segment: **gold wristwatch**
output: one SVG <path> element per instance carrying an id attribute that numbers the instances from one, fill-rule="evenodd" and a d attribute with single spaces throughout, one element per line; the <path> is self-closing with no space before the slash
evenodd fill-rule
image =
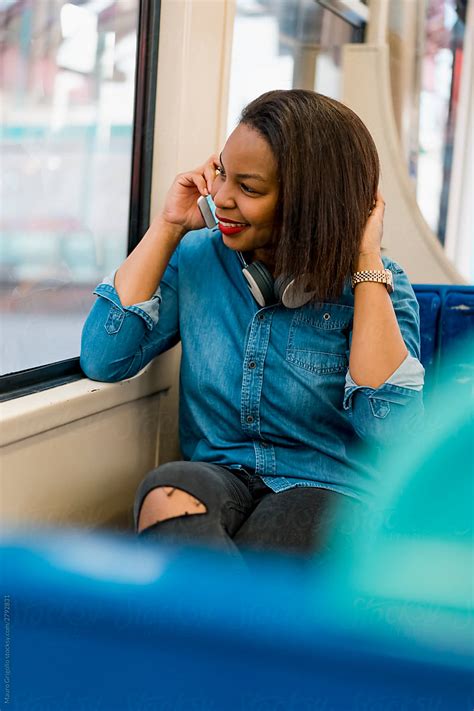
<path id="1" fill-rule="evenodd" d="M 352 282 L 352 290 L 358 283 L 371 282 L 384 283 L 389 294 L 390 294 L 394 291 L 393 274 L 388 268 L 383 270 L 366 270 L 353 273 L 351 278 Z"/>

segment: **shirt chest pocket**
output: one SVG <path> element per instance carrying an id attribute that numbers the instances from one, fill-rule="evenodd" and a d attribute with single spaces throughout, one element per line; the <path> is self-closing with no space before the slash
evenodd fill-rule
<path id="1" fill-rule="evenodd" d="M 294 315 L 290 324 L 286 355 L 287 361 L 295 365 L 315 373 L 322 374 L 345 372 L 348 366 L 348 338 L 353 319 L 353 307 L 328 303 L 323 304 L 311 305 L 298 310 Z"/>

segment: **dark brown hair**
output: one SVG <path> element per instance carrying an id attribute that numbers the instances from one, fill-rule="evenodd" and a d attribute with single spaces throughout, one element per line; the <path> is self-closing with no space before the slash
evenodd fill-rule
<path id="1" fill-rule="evenodd" d="M 350 109 L 338 101 L 308 90 L 293 89 L 269 91 L 247 105 L 242 112 L 240 122 L 258 131 L 268 142 L 277 161 L 280 192 L 275 218 L 275 274 L 293 275 L 310 274 L 312 287 L 317 291 L 319 299 L 332 299 L 340 296 L 346 279 L 354 268 L 364 228 L 375 199 L 379 180 L 379 160 L 373 139 L 360 118 Z"/>

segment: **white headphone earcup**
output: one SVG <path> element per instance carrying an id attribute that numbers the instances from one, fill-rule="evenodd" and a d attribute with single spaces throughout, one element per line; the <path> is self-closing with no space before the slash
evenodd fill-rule
<path id="1" fill-rule="evenodd" d="M 285 290 L 288 285 L 294 280 L 290 277 L 280 275 L 275 279 L 274 284 L 274 291 L 275 297 L 279 303 L 282 302 L 282 297 Z"/>
<path id="2" fill-rule="evenodd" d="M 276 279 L 275 284 L 275 291 L 278 288 L 279 297 L 284 306 L 291 309 L 298 308 L 304 305 L 313 299 L 316 295 L 316 291 L 306 291 L 307 279 L 304 275 L 301 277 L 293 279 L 281 276 Z"/>
<path id="3" fill-rule="evenodd" d="M 271 305 L 275 302 L 274 295 L 274 288 L 273 279 L 267 268 L 261 262 L 255 261 L 245 267 L 242 271 L 251 292 L 258 305 L 262 307 Z"/>

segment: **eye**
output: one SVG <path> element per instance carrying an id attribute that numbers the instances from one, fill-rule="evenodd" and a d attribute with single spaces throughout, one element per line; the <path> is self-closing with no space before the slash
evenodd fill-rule
<path id="1" fill-rule="evenodd" d="M 255 194 L 258 192 L 256 191 L 245 184 L 243 183 L 241 183 L 241 187 L 244 192 L 246 192 L 250 194 Z"/>
<path id="2" fill-rule="evenodd" d="M 220 166 L 219 165 L 216 169 L 216 176 L 220 176 L 225 177 L 225 173 L 224 169 Z"/>

